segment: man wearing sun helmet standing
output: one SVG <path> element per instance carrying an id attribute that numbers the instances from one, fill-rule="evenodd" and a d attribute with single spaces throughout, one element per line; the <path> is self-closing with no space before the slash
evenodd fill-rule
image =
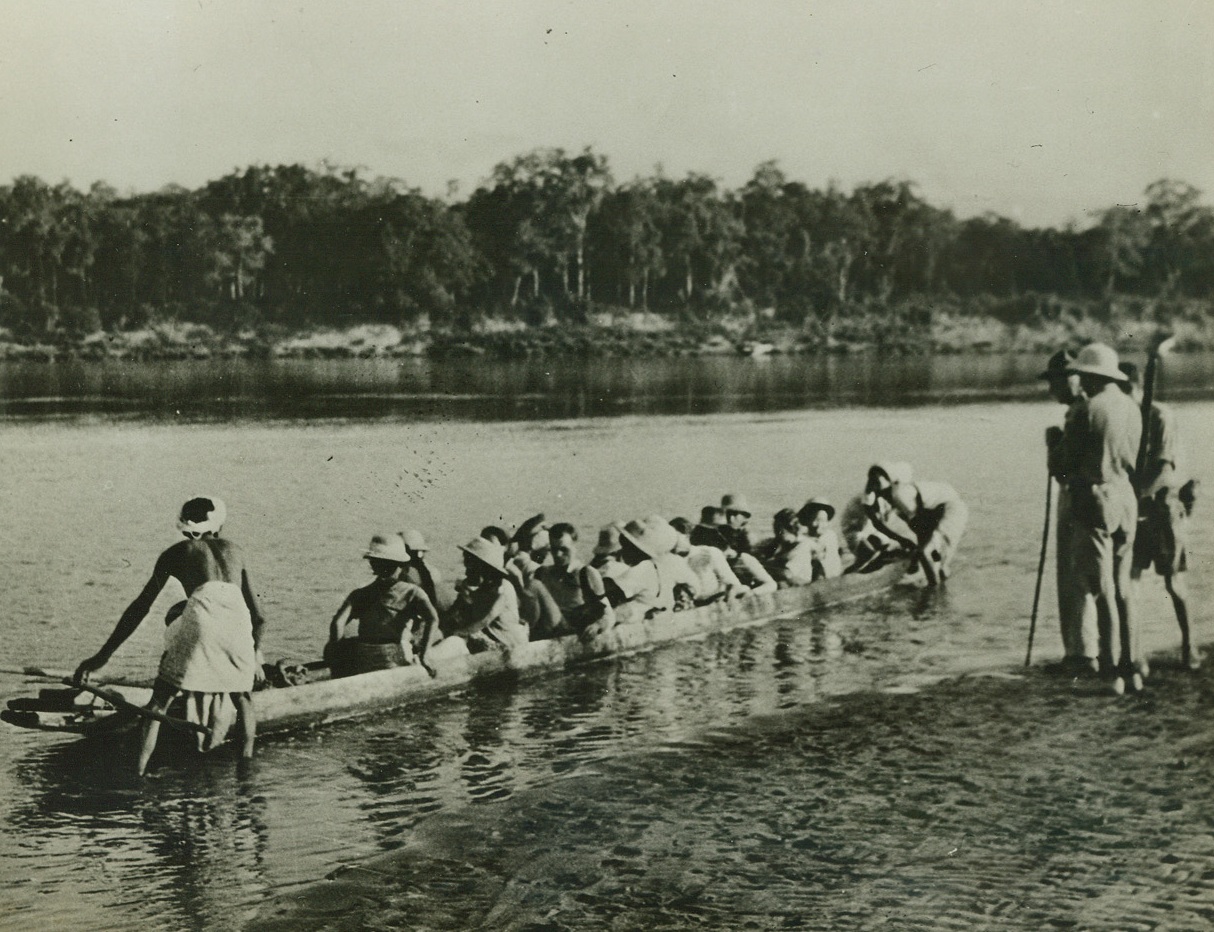
<path id="1" fill-rule="evenodd" d="M 1060 444 L 1055 475 L 1070 491 L 1073 524 L 1069 542 L 1076 583 L 1084 594 L 1091 594 L 1097 603 L 1100 671 L 1114 694 L 1141 689 L 1144 670 L 1130 597 L 1133 544 L 1137 525 L 1137 501 L 1132 480 L 1142 429 L 1141 415 L 1135 403 L 1117 386 L 1125 381 L 1115 349 L 1096 342 L 1082 349 L 1067 369 L 1078 374 L 1086 399 L 1069 419 Z"/>

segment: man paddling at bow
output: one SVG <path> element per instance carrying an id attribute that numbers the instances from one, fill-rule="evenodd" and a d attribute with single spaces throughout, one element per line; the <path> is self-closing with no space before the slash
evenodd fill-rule
<path id="1" fill-rule="evenodd" d="M 263 679 L 258 648 L 264 621 L 251 588 L 242 553 L 235 544 L 218 536 L 227 514 L 223 501 L 212 496 L 190 499 L 181 509 L 177 527 L 186 538 L 162 552 L 146 585 L 122 615 L 113 632 L 99 652 L 81 663 L 72 678 L 79 684 L 102 667 L 139 626 L 169 579 L 178 580 L 188 597 L 181 611 L 170 610 L 164 651 L 148 709 L 163 715 L 172 700 L 184 694 L 188 720 L 207 726 L 208 734 L 198 736 L 199 750 L 208 750 L 223 740 L 235 714 L 243 759 L 253 757 L 256 725 L 251 696 L 255 681 Z M 156 746 L 161 722 L 149 717 L 145 721 L 137 772 L 142 776 Z"/>

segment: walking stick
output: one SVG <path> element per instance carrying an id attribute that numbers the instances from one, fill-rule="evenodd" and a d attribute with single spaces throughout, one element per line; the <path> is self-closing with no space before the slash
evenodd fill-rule
<path id="1" fill-rule="evenodd" d="M 1041 591 L 1045 564 L 1048 547 L 1052 498 L 1053 477 L 1047 472 L 1047 481 L 1044 525 L 1033 601 L 1025 662 L 1025 667 L 1030 666 Z"/>

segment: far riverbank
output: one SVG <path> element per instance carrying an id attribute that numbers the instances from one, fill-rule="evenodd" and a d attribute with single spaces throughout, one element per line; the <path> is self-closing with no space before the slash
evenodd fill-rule
<path id="1" fill-rule="evenodd" d="M 946 307 L 909 305 L 863 310 L 794 326 L 760 312 L 702 320 L 690 315 L 680 318 L 649 313 L 601 312 L 586 315 L 580 321 L 552 320 L 533 322 L 485 317 L 458 328 L 431 327 L 425 320 L 405 325 L 361 323 L 291 327 L 263 322 L 223 329 L 209 324 L 171 319 L 125 330 L 62 331 L 36 336 L 0 329 L 0 360 L 47 362 L 78 360 L 165 361 L 220 358 L 289 359 L 429 358 L 478 357 L 501 359 L 551 358 L 809 355 L 919 356 L 949 354 L 1049 354 L 1061 346 L 1075 346 L 1094 341 L 1110 343 L 1123 352 L 1141 350 L 1160 329 L 1176 334 L 1178 351 L 1214 350 L 1214 315 L 1205 307 L 1189 304 L 1168 311 L 1144 306 L 1098 314 L 1061 309 L 1055 314 L 1034 314 L 1029 321 L 1009 322 L 997 314 L 974 313 Z"/>

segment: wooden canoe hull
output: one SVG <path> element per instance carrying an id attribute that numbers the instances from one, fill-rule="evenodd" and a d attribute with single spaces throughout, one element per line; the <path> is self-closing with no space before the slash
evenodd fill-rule
<path id="1" fill-rule="evenodd" d="M 472 681 L 503 674 L 531 675 L 652 649 L 671 642 L 768 623 L 776 619 L 816 611 L 887 590 L 905 577 L 908 564 L 899 561 L 869 573 L 853 574 L 804 586 L 710 605 L 683 612 L 658 614 L 654 619 L 622 625 L 589 642 L 573 636 L 530 643 L 509 654 L 494 652 L 456 656 L 434 661 L 435 676 L 419 666 L 407 666 L 254 693 L 259 734 L 294 731 L 365 716 L 452 691 Z M 88 736 L 111 736 L 137 723 L 135 717 L 77 697 L 74 701 L 59 694 L 53 701 L 13 700 L 0 718 L 16 726 Z M 151 688 L 113 686 L 126 700 L 141 705 L 150 700 Z"/>

